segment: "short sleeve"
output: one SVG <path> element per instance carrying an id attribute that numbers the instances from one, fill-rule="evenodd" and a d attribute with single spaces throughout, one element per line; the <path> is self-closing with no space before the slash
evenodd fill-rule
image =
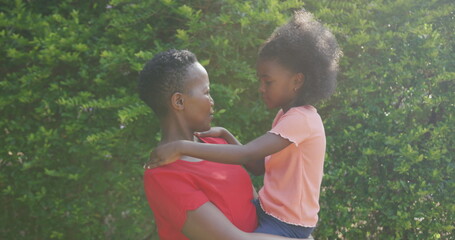
<path id="1" fill-rule="evenodd" d="M 297 146 L 306 139 L 310 136 L 310 132 L 311 130 L 307 119 L 305 115 L 299 112 L 295 111 L 293 112 L 289 112 L 285 114 L 278 119 L 276 123 L 269 132 L 280 136 L 292 142 Z"/>
<path id="2" fill-rule="evenodd" d="M 180 232 L 186 220 L 186 215 L 187 211 L 196 209 L 208 201 L 207 196 L 201 191 L 197 187 L 191 178 L 184 174 L 176 172 L 171 172 L 159 171 L 156 169 L 146 170 L 144 177 L 144 186 L 146 195 L 150 206 L 157 220 L 157 224 L 161 225 L 162 229 L 173 228 L 175 231 Z"/>

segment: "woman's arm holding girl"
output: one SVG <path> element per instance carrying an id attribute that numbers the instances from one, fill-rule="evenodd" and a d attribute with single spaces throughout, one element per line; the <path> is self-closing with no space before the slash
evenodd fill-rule
<path id="1" fill-rule="evenodd" d="M 187 211 L 187 218 L 181 232 L 190 239 L 195 240 L 211 240 L 215 239 L 224 240 L 230 240 L 234 239 L 239 240 L 290 240 L 291 238 L 265 234 L 244 232 L 240 230 L 229 221 L 217 207 L 210 202 L 207 202 L 195 210 Z"/>

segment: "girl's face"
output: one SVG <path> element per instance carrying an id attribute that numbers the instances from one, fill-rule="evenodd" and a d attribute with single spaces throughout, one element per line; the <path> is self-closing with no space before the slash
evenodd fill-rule
<path id="1" fill-rule="evenodd" d="M 186 80 L 184 94 L 184 103 L 185 107 L 184 109 L 185 119 L 189 127 L 194 131 L 206 131 L 210 129 L 210 124 L 213 117 L 213 110 L 214 102 L 210 94 L 210 84 L 209 80 L 208 75 L 205 69 L 201 64 L 197 62 L 190 66 L 187 73 L 189 77 Z"/>
<path id="2" fill-rule="evenodd" d="M 297 95 L 296 94 L 297 90 L 303 85 L 303 74 L 295 74 L 274 60 L 259 60 L 257 64 L 257 75 L 260 81 L 260 85 L 259 90 L 267 107 L 270 109 L 277 108 L 289 109 Z"/>

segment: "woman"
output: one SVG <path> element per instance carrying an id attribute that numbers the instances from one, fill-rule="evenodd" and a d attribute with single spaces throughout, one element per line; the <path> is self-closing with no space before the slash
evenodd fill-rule
<path id="1" fill-rule="evenodd" d="M 146 170 L 144 176 L 144 187 L 149 204 L 154 213 L 160 239 L 165 240 L 191 239 L 224 240 L 241 239 L 283 240 L 288 238 L 265 234 L 251 233 L 256 228 L 257 220 L 255 208 L 252 203 L 254 191 L 249 176 L 241 166 L 222 164 L 185 156 L 171 164 L 157 168 Z M 161 144 L 177 140 L 188 140 L 202 142 L 208 144 L 218 144 L 235 143 L 233 136 L 223 136 L 224 139 L 218 138 L 196 138 L 193 132 L 209 131 L 213 113 L 213 100 L 210 95 L 210 88 L 208 76 L 206 71 L 191 52 L 184 50 L 171 50 L 158 54 L 146 64 L 139 77 L 139 91 L 141 99 L 156 113 L 160 120 L 162 132 Z"/>

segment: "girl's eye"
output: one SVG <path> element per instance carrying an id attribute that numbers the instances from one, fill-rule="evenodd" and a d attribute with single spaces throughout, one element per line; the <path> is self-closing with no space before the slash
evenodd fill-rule
<path id="1" fill-rule="evenodd" d="M 267 85 L 269 85 L 273 82 L 271 81 L 265 81 L 266 86 Z"/>

